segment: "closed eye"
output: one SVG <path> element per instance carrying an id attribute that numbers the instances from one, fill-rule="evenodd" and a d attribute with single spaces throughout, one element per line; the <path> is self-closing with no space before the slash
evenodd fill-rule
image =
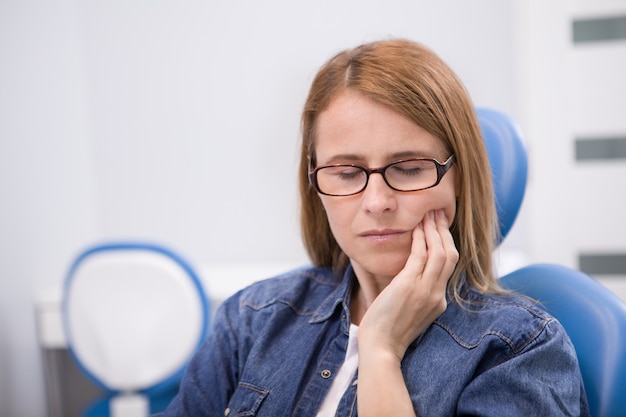
<path id="1" fill-rule="evenodd" d="M 323 168 L 323 174 L 335 177 L 340 180 L 349 181 L 358 178 L 363 175 L 364 172 L 362 168 L 350 165 L 340 165 L 336 166 L 332 166 Z"/>
<path id="2" fill-rule="evenodd" d="M 388 167 L 387 175 L 398 176 L 417 176 L 429 171 L 430 170 L 436 169 L 432 161 L 426 160 L 411 160 L 407 161 L 402 161 L 392 165 Z"/>

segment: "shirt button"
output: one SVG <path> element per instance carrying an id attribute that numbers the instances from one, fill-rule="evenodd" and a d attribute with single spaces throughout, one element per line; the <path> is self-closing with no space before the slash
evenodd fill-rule
<path id="1" fill-rule="evenodd" d="M 224 416 L 227 417 L 230 415 L 231 410 L 230 408 L 226 408 L 224 412 Z"/>
<path id="2" fill-rule="evenodd" d="M 321 373 L 322 378 L 326 379 L 330 378 L 330 377 L 332 374 L 330 370 L 324 369 Z"/>

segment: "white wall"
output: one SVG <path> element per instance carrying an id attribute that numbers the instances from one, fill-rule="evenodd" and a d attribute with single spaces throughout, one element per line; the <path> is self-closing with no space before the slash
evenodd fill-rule
<path id="1" fill-rule="evenodd" d="M 626 161 L 622 159 L 589 161 L 577 161 L 575 155 L 575 138 L 582 137 L 624 136 L 626 129 L 626 79 L 626 43 L 623 39 L 575 45 L 572 40 L 572 20 L 626 15 L 626 3 L 622 0 L 560 0 L 548 2 L 534 0 L 519 3 L 520 52 L 524 55 L 520 83 L 525 87 L 520 90 L 523 106 L 519 117 L 529 141 L 530 178 L 524 212 L 529 225 L 525 241 L 526 253 L 529 261 L 557 263 L 573 268 L 579 268 L 578 256 L 582 253 L 608 254 L 615 253 L 626 254 L 626 220 L 623 213 L 626 203 Z M 600 275 L 594 277 L 626 301 L 626 275 Z"/>
<path id="2" fill-rule="evenodd" d="M 90 132 L 84 67 L 78 16 L 76 8 L 43 2 L 0 2 L 0 339 L 0 415 L 17 417 L 44 416 L 44 396 L 40 358 L 35 338 L 35 325 L 33 317 L 33 298 L 40 288 L 58 282 L 71 254 L 84 242 L 97 237 L 98 214 L 95 208 L 94 168 L 91 157 L 94 144 Z"/>
<path id="3" fill-rule="evenodd" d="M 70 260 L 84 245 L 101 239 L 132 238 L 160 241 L 176 248 L 197 264 L 301 263 L 306 261 L 299 239 L 295 180 L 299 115 L 311 77 L 321 63 L 340 49 L 381 37 L 402 36 L 422 41 L 440 53 L 462 77 L 477 104 L 498 108 L 518 117 L 521 113 L 515 3 L 498 0 L 457 1 L 344 1 L 294 2 L 286 0 L 237 2 L 227 1 L 81 1 L 3 0 L 0 5 L 0 416 L 45 416 L 44 387 L 33 316 L 33 300 L 43 292 L 60 285 Z M 522 246 L 524 239 L 518 227 L 507 244 Z M 236 160 L 242 168 L 226 170 Z"/>

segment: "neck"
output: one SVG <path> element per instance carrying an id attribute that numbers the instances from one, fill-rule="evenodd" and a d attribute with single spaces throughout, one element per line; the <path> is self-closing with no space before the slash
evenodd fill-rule
<path id="1" fill-rule="evenodd" d="M 350 305 L 351 323 L 358 325 L 369 307 L 380 293 L 385 289 L 393 277 L 378 276 L 362 271 L 357 271 L 357 268 L 354 268 L 357 279 L 352 291 Z"/>

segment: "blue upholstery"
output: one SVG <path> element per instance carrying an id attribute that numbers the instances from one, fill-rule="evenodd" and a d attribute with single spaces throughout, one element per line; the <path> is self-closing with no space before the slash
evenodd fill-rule
<path id="1" fill-rule="evenodd" d="M 578 356 L 592 415 L 598 417 L 602 416 L 611 417 L 626 416 L 626 304 L 610 291 L 585 274 L 562 266 L 546 264 L 538 264 L 522 268 L 501 278 L 501 283 L 504 287 L 518 291 L 540 301 L 541 306 L 561 322 L 573 342 Z"/>
<path id="2" fill-rule="evenodd" d="M 489 158 L 492 174 L 500 227 L 500 240 L 504 239 L 509 232 L 518 215 L 525 192 L 527 177 L 527 160 L 526 153 L 520 130 L 510 117 L 503 113 L 495 110 L 477 107 L 476 112 Z"/>
<path id="3" fill-rule="evenodd" d="M 592 417 L 626 417 L 626 304 L 598 282 L 581 272 L 562 266 L 546 264 L 538 264 L 524 267 L 508 274 L 500 279 L 502 286 L 519 292 L 537 300 L 542 307 L 562 323 L 573 343 L 578 357 Z M 508 233 L 519 211 L 524 194 L 527 178 L 527 158 L 520 130 L 508 116 L 497 111 L 477 108 L 477 114 L 489 156 L 492 171 L 502 238 Z"/>

